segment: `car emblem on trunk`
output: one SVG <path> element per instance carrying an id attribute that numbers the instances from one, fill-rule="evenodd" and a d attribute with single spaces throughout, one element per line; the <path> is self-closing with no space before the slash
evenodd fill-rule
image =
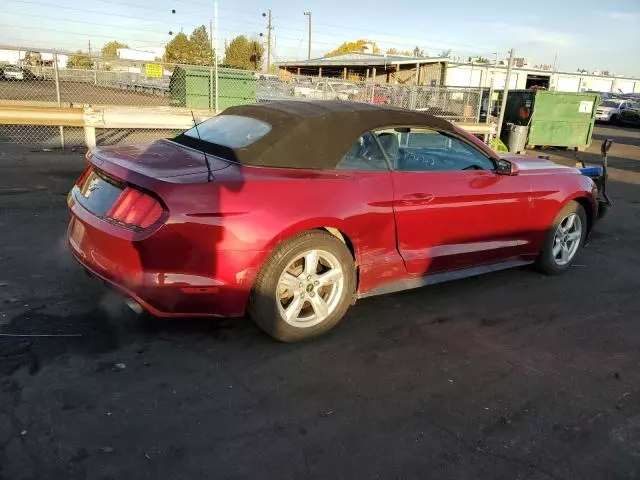
<path id="1" fill-rule="evenodd" d="M 84 195 L 87 198 L 96 190 L 99 188 L 99 181 L 101 181 L 97 178 L 93 178 L 87 187 L 86 191 Z"/>

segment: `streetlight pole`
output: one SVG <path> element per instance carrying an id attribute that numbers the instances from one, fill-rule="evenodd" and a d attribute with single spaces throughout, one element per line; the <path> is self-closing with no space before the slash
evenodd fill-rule
<path id="1" fill-rule="evenodd" d="M 305 10 L 304 15 L 308 17 L 308 60 L 312 59 L 311 58 L 311 37 L 312 17 L 312 12 L 310 11 L 306 11 Z"/>

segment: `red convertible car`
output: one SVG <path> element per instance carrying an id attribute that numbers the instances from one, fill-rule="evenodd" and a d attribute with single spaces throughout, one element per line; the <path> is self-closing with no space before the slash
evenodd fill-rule
<path id="1" fill-rule="evenodd" d="M 500 156 L 479 140 L 449 122 L 423 113 L 357 103 L 280 101 L 264 104 L 233 107 L 177 136 L 145 146 L 117 146 L 97 148 L 86 154 L 89 164 L 68 195 L 71 217 L 67 233 L 71 252 L 85 269 L 122 293 L 131 307 L 163 317 L 250 315 L 260 327 L 277 340 L 291 342 L 316 336 L 336 326 L 355 299 L 403 290 L 536 262 L 543 272 L 557 274 L 570 267 L 599 215 L 598 189 L 595 182 L 575 168 L 561 166 L 539 157 Z"/>

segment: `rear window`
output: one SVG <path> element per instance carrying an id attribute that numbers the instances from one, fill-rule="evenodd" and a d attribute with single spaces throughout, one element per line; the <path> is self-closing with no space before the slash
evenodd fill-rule
<path id="1" fill-rule="evenodd" d="M 271 130 L 271 126 L 267 123 L 253 118 L 234 115 L 220 115 L 207 120 L 188 130 L 182 135 L 220 146 L 231 148 L 240 148 L 247 147 L 266 135 Z"/>

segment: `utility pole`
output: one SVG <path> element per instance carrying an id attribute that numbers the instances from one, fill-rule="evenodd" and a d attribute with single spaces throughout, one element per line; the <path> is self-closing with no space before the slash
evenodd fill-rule
<path id="1" fill-rule="evenodd" d="M 489 63 L 488 70 L 490 77 L 490 85 L 489 89 L 487 105 L 486 122 L 490 123 L 492 115 L 493 107 L 493 100 L 495 79 L 495 75 L 497 70 L 498 62 L 498 52 L 494 52 L 496 58 L 494 63 L 494 67 L 492 70 Z M 486 140 L 491 140 L 491 135 L 490 134 Z"/>
<path id="2" fill-rule="evenodd" d="M 272 23 L 272 13 L 270 8 L 267 13 L 262 13 L 263 17 L 268 17 L 267 34 L 267 57 L 266 70 L 268 74 L 270 68 L 271 60 L 271 32 L 273 28 Z"/>
<path id="3" fill-rule="evenodd" d="M 497 134 L 500 138 L 505 112 L 506 106 L 509 87 L 510 81 L 514 60 L 515 53 L 515 49 L 511 47 L 508 66 L 503 93 L 501 106 L 497 128 Z"/>
<path id="4" fill-rule="evenodd" d="M 214 110 L 217 115 L 219 106 L 219 92 L 218 83 L 219 79 L 218 72 L 218 54 L 217 50 L 218 46 L 218 37 L 217 39 L 218 31 L 218 0 L 214 0 L 214 31 L 213 39 L 214 47 L 214 72 L 215 80 L 214 103 Z"/>
<path id="5" fill-rule="evenodd" d="M 213 23 L 211 19 L 210 21 L 210 31 L 209 29 L 210 35 L 210 39 L 211 59 L 212 65 L 215 60 L 216 56 L 216 54 L 214 48 L 214 42 Z"/>
<path id="6" fill-rule="evenodd" d="M 211 61 L 209 76 L 209 110 L 213 110 L 215 102 L 213 88 L 214 90 L 214 66 L 216 55 L 214 52 L 214 41 L 213 22 L 214 21 L 210 20 L 209 30 L 210 36 L 210 44 L 211 54 L 210 63 Z M 217 89 L 217 83 L 216 86 Z"/>
<path id="7" fill-rule="evenodd" d="M 88 43 L 88 52 L 90 58 L 91 56 L 91 41 L 89 38 Z"/>
<path id="8" fill-rule="evenodd" d="M 308 60 L 312 59 L 311 58 L 311 38 L 312 18 L 312 12 L 310 11 L 306 11 L 305 10 L 304 15 L 308 17 Z"/>
<path id="9" fill-rule="evenodd" d="M 552 69 L 554 81 L 554 90 L 556 90 L 557 84 L 557 69 L 558 53 L 556 53 L 554 58 L 553 71 Z"/>

